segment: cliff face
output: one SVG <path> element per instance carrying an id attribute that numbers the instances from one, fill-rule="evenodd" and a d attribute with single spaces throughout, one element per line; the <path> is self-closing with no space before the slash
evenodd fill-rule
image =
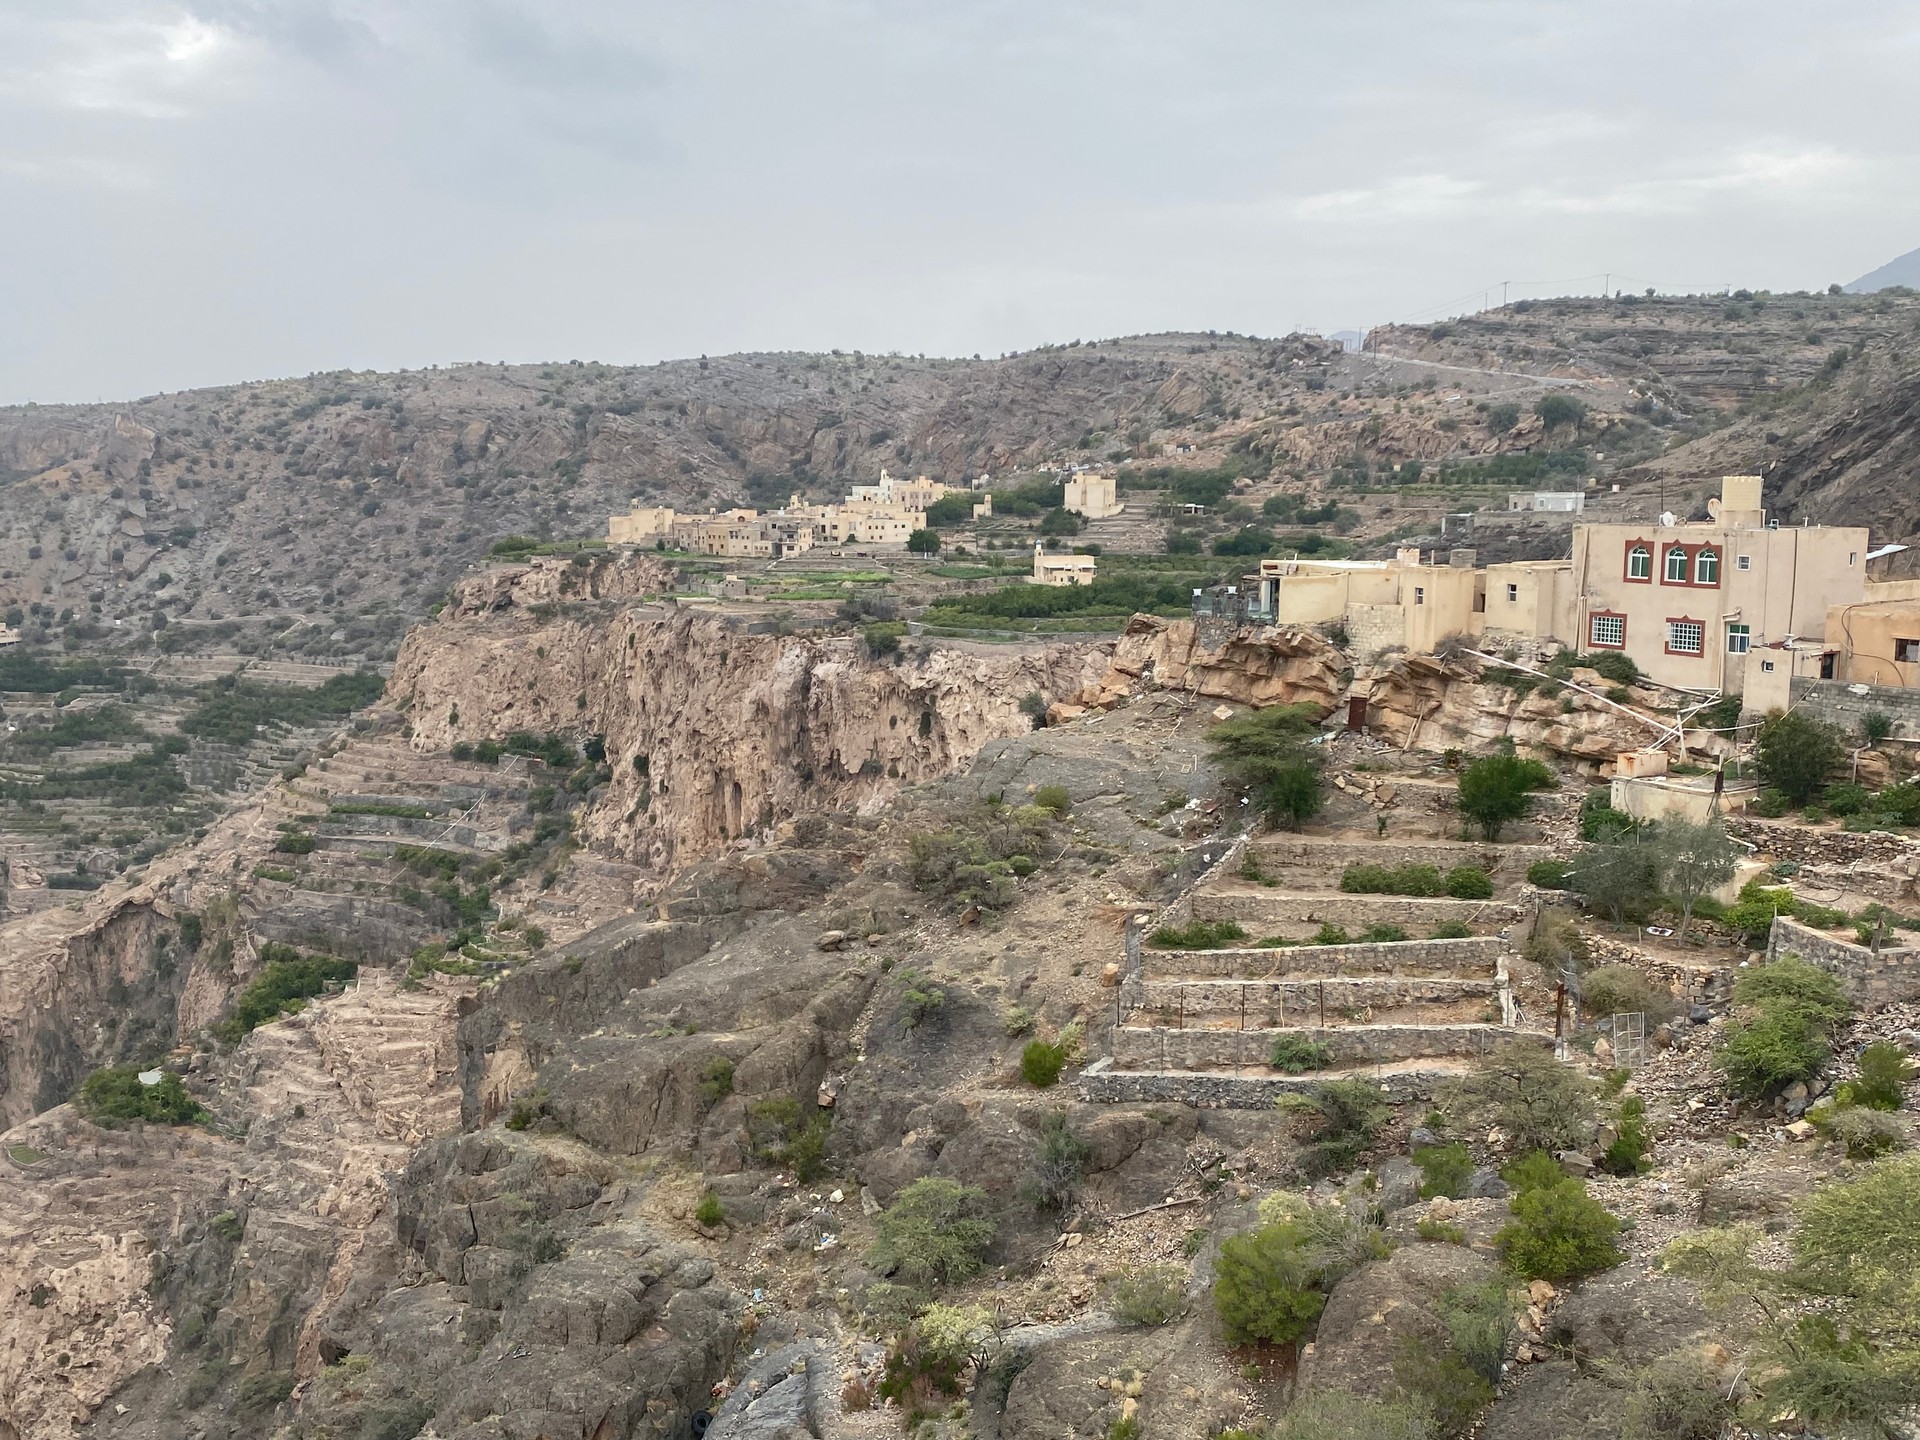
<path id="1" fill-rule="evenodd" d="M 611 779 L 583 822 L 584 837 L 596 847 L 663 871 L 804 812 L 873 810 L 905 785 L 937 778 L 965 765 L 984 743 L 1031 729 L 1022 696 L 1072 694 L 1106 668 L 1107 645 L 903 649 L 897 658 L 875 658 L 860 637 L 758 634 L 683 606 L 571 607 L 560 615 L 536 616 L 530 608 L 571 594 L 635 595 L 657 587 L 652 561 L 641 558 L 589 567 L 536 566 L 485 575 L 461 588 L 439 621 L 411 633 L 396 662 L 388 698 L 411 715 L 414 748 L 425 751 L 520 731 L 603 737 Z"/>

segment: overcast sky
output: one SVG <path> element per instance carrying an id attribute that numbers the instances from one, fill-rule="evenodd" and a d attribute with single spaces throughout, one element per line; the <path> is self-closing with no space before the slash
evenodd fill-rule
<path id="1" fill-rule="evenodd" d="M 0 0 L 0 401 L 97 399 L 335 367 L 399 368 L 465 359 L 646 361 L 743 349 L 853 348 L 965 355 L 1154 329 L 1328 330 L 1456 313 L 1509 278 L 1516 296 L 1614 288 L 1813 287 L 1850 279 L 1920 242 L 1920 3 L 1788 0 L 1583 4 L 1433 0 L 677 0 Z"/>

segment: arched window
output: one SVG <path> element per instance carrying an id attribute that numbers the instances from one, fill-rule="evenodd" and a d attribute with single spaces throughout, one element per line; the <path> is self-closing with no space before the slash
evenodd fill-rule
<path id="1" fill-rule="evenodd" d="M 1672 584 L 1686 584 L 1688 577 L 1688 555 L 1684 546 L 1675 545 L 1667 548 L 1665 564 L 1665 582 Z"/>
<path id="2" fill-rule="evenodd" d="M 1720 560 L 1718 552 L 1710 548 L 1703 548 L 1695 558 L 1695 584 L 1707 586 L 1717 585 Z"/>
<path id="3" fill-rule="evenodd" d="M 1642 581 L 1650 580 L 1652 557 L 1650 547 L 1644 544 L 1636 544 L 1630 547 L 1627 556 L 1626 579 Z"/>

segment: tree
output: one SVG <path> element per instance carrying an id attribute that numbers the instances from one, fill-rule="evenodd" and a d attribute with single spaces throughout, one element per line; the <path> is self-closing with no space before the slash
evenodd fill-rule
<path id="1" fill-rule="evenodd" d="M 1323 759 L 1318 749 L 1306 743 L 1317 722 L 1312 707 L 1283 705 L 1255 710 L 1217 725 L 1208 730 L 1209 757 L 1229 779 L 1247 791 L 1269 822 L 1297 829 L 1321 809 Z"/>
<path id="2" fill-rule="evenodd" d="M 1611 840 L 1586 846 L 1576 856 L 1567 875 L 1568 887 L 1593 905 L 1605 910 L 1618 925 L 1630 914 L 1637 913 L 1659 893 L 1660 865 L 1653 846 L 1642 831 L 1633 829 Z"/>
<path id="3" fill-rule="evenodd" d="M 1811 804 L 1831 772 L 1841 764 L 1846 751 L 1835 728 L 1792 711 L 1770 715 L 1760 726 L 1755 741 L 1755 763 L 1763 783 L 1781 791 L 1795 807 Z"/>
<path id="4" fill-rule="evenodd" d="M 1661 823 L 1655 833 L 1652 849 L 1662 876 L 1662 889 L 1681 904 L 1680 938 L 1684 938 L 1699 897 L 1732 879 L 1742 850 L 1728 835 L 1723 825 L 1713 821 L 1697 824 L 1675 818 Z"/>
<path id="5" fill-rule="evenodd" d="M 941 538 L 937 531 L 929 528 L 923 528 L 912 531 L 906 543 L 908 551 L 912 553 L 933 555 L 937 554 L 941 547 Z"/>
<path id="6" fill-rule="evenodd" d="M 1277 1223 L 1225 1240 L 1216 1266 L 1215 1305 L 1229 1344 L 1262 1342 L 1290 1344 L 1305 1335 L 1321 1313 L 1326 1297 L 1315 1287 L 1312 1262 L 1303 1244 L 1297 1225 Z"/>
<path id="7" fill-rule="evenodd" d="M 997 1235 L 997 1226 L 985 1213 L 989 1200 L 984 1191 L 941 1177 L 925 1177 L 904 1188 L 876 1220 L 877 1238 L 867 1257 L 879 1274 L 898 1273 L 909 1283 L 934 1285 L 969 1279 L 983 1267 L 984 1253 Z"/>
<path id="8" fill-rule="evenodd" d="M 1540 765 L 1509 754 L 1488 756 L 1474 762 L 1462 772 L 1458 786 L 1458 803 L 1462 814 L 1479 827 L 1485 840 L 1496 842 L 1505 824 L 1525 816 L 1531 808 L 1530 790 L 1538 783 Z"/>
<path id="9" fill-rule="evenodd" d="M 1553 392 L 1542 397 L 1535 408 L 1545 430 L 1549 432 L 1564 425 L 1578 426 L 1584 418 L 1585 408 L 1579 400 L 1560 392 Z"/>
<path id="10" fill-rule="evenodd" d="M 1560 1150 L 1585 1144 L 1591 1135 L 1593 1112 L 1593 1086 L 1583 1075 L 1553 1059 L 1552 1051 L 1535 1039 L 1514 1039 L 1496 1048 L 1469 1074 L 1451 1083 L 1442 1092 L 1443 1107 L 1469 1129 L 1497 1128 L 1503 1131 L 1511 1148 L 1518 1152 Z"/>

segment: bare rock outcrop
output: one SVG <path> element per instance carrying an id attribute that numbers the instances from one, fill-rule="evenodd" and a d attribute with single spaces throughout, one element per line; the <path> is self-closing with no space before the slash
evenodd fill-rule
<path id="1" fill-rule="evenodd" d="M 1162 687 L 1247 705 L 1309 704 L 1323 715 L 1331 711 L 1345 687 L 1346 657 L 1332 642 L 1311 629 L 1296 627 L 1216 631 L 1192 620 L 1167 620 L 1139 613 L 1115 644 L 1106 674 L 1049 709 L 1050 721 L 1072 720 L 1089 709 L 1109 707 L 1147 680 Z"/>

